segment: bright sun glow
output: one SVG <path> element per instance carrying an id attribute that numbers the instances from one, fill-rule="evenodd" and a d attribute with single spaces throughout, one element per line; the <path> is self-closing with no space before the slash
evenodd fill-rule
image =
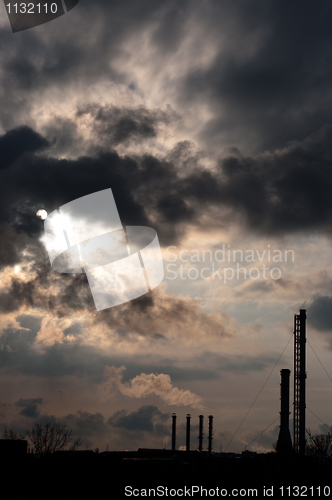
<path id="1" fill-rule="evenodd" d="M 46 210 L 42 209 L 41 209 L 39 210 L 38 210 L 36 214 L 40 219 L 45 220 L 47 218 L 48 214 Z"/>

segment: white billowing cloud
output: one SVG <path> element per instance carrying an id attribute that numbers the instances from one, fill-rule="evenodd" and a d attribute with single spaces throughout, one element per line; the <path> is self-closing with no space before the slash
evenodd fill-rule
<path id="1" fill-rule="evenodd" d="M 107 365 L 104 370 L 104 374 L 107 379 L 105 386 L 108 390 L 114 386 L 124 395 L 135 398 L 143 398 L 149 395 L 154 394 L 160 397 L 166 404 L 180 406 L 191 406 L 195 408 L 202 408 L 202 398 L 188 390 L 183 390 L 173 386 L 171 382 L 171 377 L 167 374 L 141 373 L 127 383 L 122 383 L 122 372 L 126 369 L 123 365 L 119 368 Z"/>

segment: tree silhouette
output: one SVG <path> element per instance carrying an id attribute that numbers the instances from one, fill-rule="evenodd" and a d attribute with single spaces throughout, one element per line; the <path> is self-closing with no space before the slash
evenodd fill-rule
<path id="1" fill-rule="evenodd" d="M 3 439 L 8 440 L 24 440 L 25 438 L 25 436 L 17 433 L 10 429 L 8 431 L 6 427 L 3 434 Z"/>
<path id="2" fill-rule="evenodd" d="M 307 433 L 311 442 L 306 446 L 306 455 L 314 457 L 318 461 L 319 465 L 332 463 L 332 426 L 327 434 L 319 434 L 313 435 L 309 429 Z"/>
<path id="3" fill-rule="evenodd" d="M 27 437 L 30 443 L 31 451 L 36 454 L 45 455 L 66 449 L 75 450 L 81 445 L 81 439 L 79 438 L 70 445 L 72 441 L 72 431 L 67 429 L 66 424 L 54 423 L 56 424 L 46 423 L 45 425 L 37 424 L 34 425 L 31 431 L 27 431 Z"/>

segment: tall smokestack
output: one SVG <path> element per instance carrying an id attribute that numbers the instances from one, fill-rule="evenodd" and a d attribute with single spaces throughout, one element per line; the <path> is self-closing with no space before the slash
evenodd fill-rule
<path id="1" fill-rule="evenodd" d="M 297 454 L 304 455 L 306 442 L 305 435 L 305 430 L 306 386 L 306 309 L 301 309 L 299 314 L 294 316 L 294 452 Z"/>
<path id="2" fill-rule="evenodd" d="M 209 427 L 208 444 L 208 451 L 210 455 L 212 452 L 212 448 L 213 430 L 213 416 L 211 415 L 208 417 L 209 421 Z"/>
<path id="3" fill-rule="evenodd" d="M 280 425 L 279 436 L 277 442 L 276 451 L 283 453 L 290 453 L 292 450 L 292 443 L 289 428 L 289 389 L 290 369 L 283 369 L 280 371 L 281 377 L 281 402 L 280 421 Z"/>
<path id="4" fill-rule="evenodd" d="M 175 451 L 176 447 L 176 418 L 177 418 L 175 413 L 173 413 L 172 416 L 172 451 Z"/>
<path id="5" fill-rule="evenodd" d="M 199 418 L 199 451 L 202 452 L 203 446 L 203 415 L 200 415 Z"/>
<path id="6" fill-rule="evenodd" d="M 186 451 L 189 452 L 190 450 L 190 421 L 191 417 L 190 414 L 187 414 L 186 420 L 187 419 L 186 437 Z"/>

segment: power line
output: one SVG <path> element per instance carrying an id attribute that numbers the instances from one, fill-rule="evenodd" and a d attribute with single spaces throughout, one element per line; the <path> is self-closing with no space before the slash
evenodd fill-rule
<path id="1" fill-rule="evenodd" d="M 307 407 L 306 409 L 310 411 L 318 420 L 326 426 L 329 430 L 330 432 L 330 426 L 328 425 L 319 418 L 311 409 Z"/>
<path id="2" fill-rule="evenodd" d="M 246 444 L 245 449 L 247 448 L 263 434 L 276 422 L 277 422 L 277 419 L 278 421 L 280 417 L 279 416 L 267 427 L 257 436 L 247 445 Z"/>
<path id="3" fill-rule="evenodd" d="M 268 376 L 264 383 L 253 402 L 249 408 L 241 422 L 230 440 L 225 449 L 225 452 L 233 440 L 248 415 L 265 386 L 269 379 L 284 353 L 290 342 L 293 337 L 293 332 L 285 347 L 279 357 Z"/>
<path id="4" fill-rule="evenodd" d="M 272 423 L 261 432 L 258 436 L 247 445 L 246 444 L 245 449 L 250 446 L 251 446 L 251 444 L 255 441 L 264 433 L 270 428 L 268 427 L 271 427 L 280 417 L 278 416 Z M 290 404 L 289 406 L 289 410 L 290 409 L 292 405 L 293 407 L 293 404 Z"/>
<path id="5" fill-rule="evenodd" d="M 307 341 L 308 343 L 316 357 L 324 370 L 331 382 L 332 382 L 332 379 L 327 371 L 324 366 L 317 354 L 313 348 L 308 340 Z"/>

